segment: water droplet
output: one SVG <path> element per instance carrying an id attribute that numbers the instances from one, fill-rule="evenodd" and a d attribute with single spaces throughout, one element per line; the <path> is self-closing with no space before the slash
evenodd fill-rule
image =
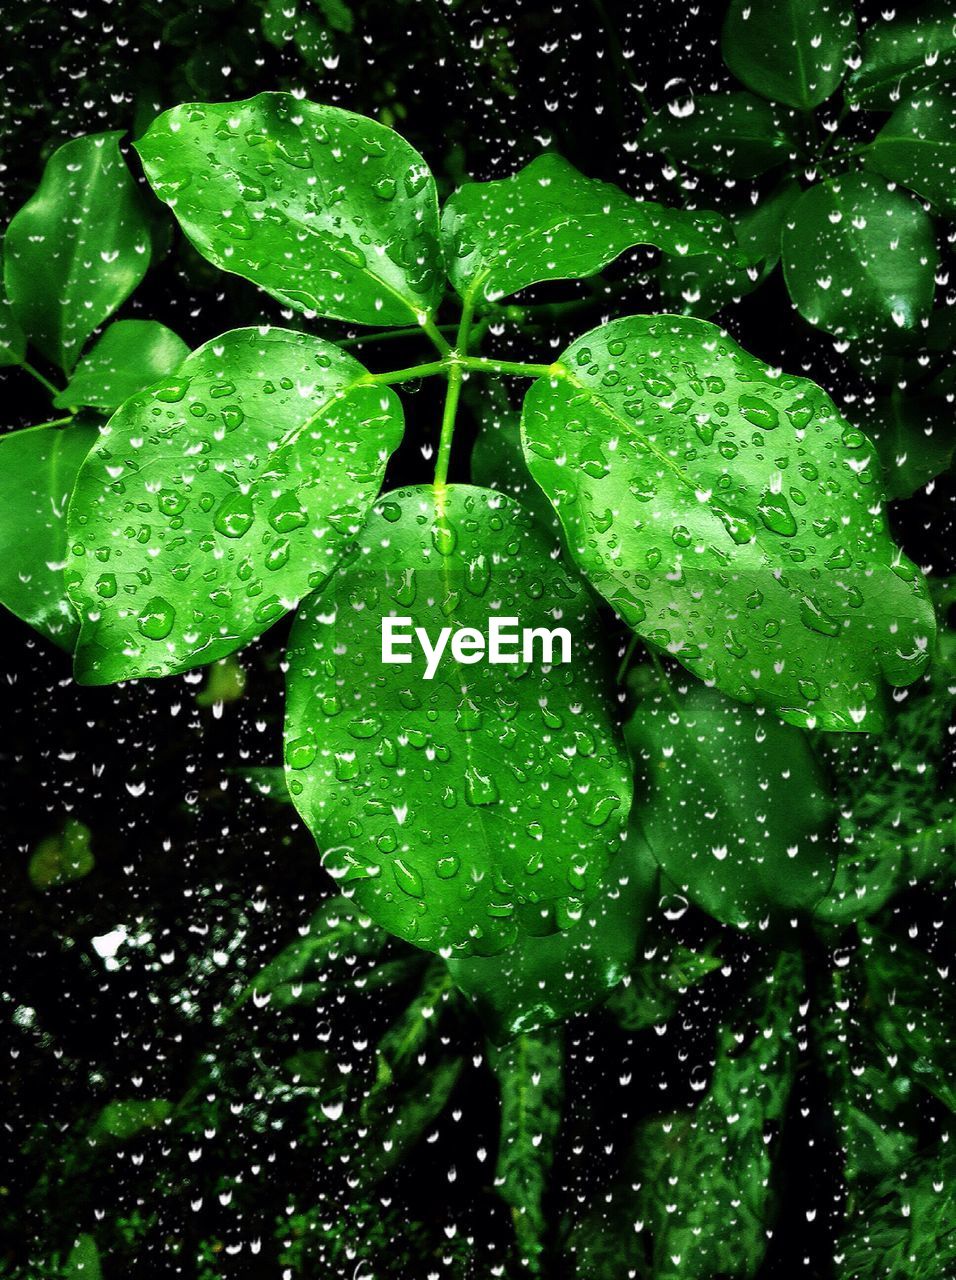
<path id="1" fill-rule="evenodd" d="M 166 638 L 172 630 L 175 619 L 175 609 L 163 597 L 155 596 L 147 603 L 138 619 L 138 630 L 147 638 L 158 641 Z"/>
<path id="2" fill-rule="evenodd" d="M 224 536 L 233 539 L 241 538 L 252 526 L 254 519 L 254 511 L 251 498 L 239 491 L 235 491 L 226 497 L 218 508 L 213 519 L 213 527 Z"/>
<path id="3" fill-rule="evenodd" d="M 766 401 L 758 397 L 749 395 L 741 395 L 738 400 L 738 407 L 741 414 L 747 421 L 762 429 L 769 430 L 777 428 L 779 424 L 779 416 L 776 409 Z"/>

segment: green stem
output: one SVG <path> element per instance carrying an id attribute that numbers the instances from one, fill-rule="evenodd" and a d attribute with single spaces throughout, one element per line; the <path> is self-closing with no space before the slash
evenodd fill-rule
<path id="1" fill-rule="evenodd" d="M 410 381 L 442 373 L 449 367 L 449 361 L 443 360 L 375 374 L 370 373 L 359 379 L 362 385 L 376 384 L 385 385 Z"/>
<path id="2" fill-rule="evenodd" d="M 23 428 L 17 430 L 16 434 L 22 434 L 28 432 L 66 425 L 74 420 L 75 414 L 71 414 L 64 417 Z"/>
<path id="3" fill-rule="evenodd" d="M 424 332 L 432 341 L 438 351 L 444 356 L 451 355 L 452 347 L 441 332 L 439 327 L 429 320 L 424 323 L 421 327 Z"/>
<path id="4" fill-rule="evenodd" d="M 442 418 L 440 437 L 433 483 L 436 488 L 444 488 L 447 482 L 454 428 L 463 379 L 464 364 L 469 359 L 467 355 L 473 308 L 470 298 L 465 298 L 452 358 Z"/>
<path id="5" fill-rule="evenodd" d="M 20 367 L 43 385 L 50 394 L 55 396 L 59 393 L 60 389 L 27 361 L 24 360 L 20 362 Z"/>
<path id="6" fill-rule="evenodd" d="M 383 341 L 388 341 L 408 337 L 413 337 L 423 331 L 423 325 L 416 324 L 367 334 L 342 340 L 338 345 L 345 348 L 362 346 Z M 436 333 L 441 337 L 442 328 L 453 333 L 457 326 L 453 325 L 445 325 L 441 326 L 434 326 Z"/>
<path id="7" fill-rule="evenodd" d="M 545 365 L 547 364 L 515 362 L 482 357 L 469 357 L 461 355 L 457 362 L 465 369 L 485 372 L 537 378 L 543 376 L 557 378 L 563 376 L 563 368 L 558 364 Z"/>
<path id="8" fill-rule="evenodd" d="M 639 638 L 636 633 L 632 633 L 616 675 L 616 683 L 620 685 L 623 681 L 628 669 L 634 653 L 639 642 Z"/>

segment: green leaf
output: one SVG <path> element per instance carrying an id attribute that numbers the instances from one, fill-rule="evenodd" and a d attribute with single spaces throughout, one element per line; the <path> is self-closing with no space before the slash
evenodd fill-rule
<path id="1" fill-rule="evenodd" d="M 693 1111 L 646 1120 L 636 1142 L 641 1160 L 632 1217 L 642 1225 L 642 1239 L 650 1238 L 648 1269 L 641 1272 L 658 1280 L 695 1280 L 719 1276 L 754 1277 L 763 1259 L 776 1215 L 776 1198 L 772 1180 L 773 1162 L 795 1075 L 797 1005 L 803 993 L 803 974 L 800 956 L 782 953 L 773 972 L 751 999 L 759 1005 L 753 1014 L 746 1012 L 719 1029 L 716 1063 L 708 1091 Z"/>
<path id="2" fill-rule="evenodd" d="M 245 277 L 293 308 L 351 322 L 398 326 L 426 318 L 437 308 L 443 285 L 435 182 L 422 158 L 400 135 L 370 119 L 342 109 L 300 100 L 287 93 L 264 93 L 242 102 L 181 105 L 159 116 L 136 146 L 153 189 L 171 208 L 195 248 L 218 267 Z"/>
<path id="3" fill-rule="evenodd" d="M 63 1280 L 102 1280 L 99 1250 L 93 1237 L 87 1234 L 80 1234 L 66 1260 L 62 1274 Z"/>
<path id="4" fill-rule="evenodd" d="M 252 640 L 323 581 L 333 568 L 378 491 L 387 459 L 402 437 L 402 407 L 390 389 L 369 385 L 363 365 L 323 340 L 290 330 L 249 328 L 231 331 L 193 351 L 177 372 L 127 401 L 110 421 L 79 474 L 69 513 L 71 551 L 67 585 L 82 619 L 75 674 L 80 683 L 99 684 L 135 677 L 164 675 L 214 661 Z"/>
<path id="5" fill-rule="evenodd" d="M 616 987 L 630 971 L 646 925 L 657 883 L 657 868 L 652 852 L 637 830 L 632 830 L 598 897 L 585 910 L 582 919 L 564 932 L 546 937 L 525 937 L 499 956 L 452 958 L 447 962 L 453 980 L 476 1007 L 492 1040 L 500 1044 L 519 1034 L 531 1032 L 594 1005 Z"/>
<path id="6" fill-rule="evenodd" d="M 948 0 L 934 0 L 930 4 L 898 6 L 888 11 L 889 17 L 869 25 L 863 34 L 861 63 L 847 81 L 847 95 L 850 101 L 876 110 L 892 110 L 902 98 L 916 95 L 951 77 L 956 66 L 956 19 Z"/>
<path id="7" fill-rule="evenodd" d="M 499 1194 L 511 1208 L 518 1246 L 530 1275 L 541 1275 L 541 1256 L 547 1243 L 548 1225 L 544 1204 L 562 1115 L 564 1088 L 564 1052 L 562 1028 L 542 1032 L 521 1035 L 505 1049 L 489 1051 L 489 1061 L 498 1082 L 501 1100 L 500 1140 L 494 1183 Z"/>
<path id="8" fill-rule="evenodd" d="M 903 685 L 917 678 L 928 662 L 936 622 L 918 572 L 891 543 L 880 497 L 878 462 L 864 435 L 847 426 L 824 391 L 807 380 L 782 375 L 743 351 L 728 335 L 705 321 L 664 316 L 623 318 L 579 338 L 562 355 L 553 378 L 537 380 L 527 392 L 522 422 L 523 445 L 532 474 L 556 507 L 572 557 L 596 588 L 640 635 L 734 698 L 771 707 L 791 723 L 838 729 L 875 729 L 882 721 L 880 681 Z"/>
<path id="9" fill-rule="evenodd" d="M 928 315 L 933 303 L 938 255 L 933 223 L 916 198 L 902 190 L 889 188 L 881 179 L 853 173 L 808 188 L 794 207 L 784 227 L 782 257 L 787 286 L 795 306 L 810 324 L 852 339 L 877 330 L 912 330 Z"/>
<path id="10" fill-rule="evenodd" d="M 732 236 L 723 218 L 714 213 L 686 213 L 629 197 L 617 186 L 584 177 L 559 155 L 545 153 L 506 180 L 467 183 L 450 197 L 442 211 L 441 230 L 451 281 L 464 299 L 494 301 L 537 282 L 591 277 L 627 249 L 637 245 L 652 245 L 669 254 L 683 255 L 710 252 L 736 260 Z"/>
<path id="11" fill-rule="evenodd" d="M 91 1129 L 91 1136 L 95 1138 L 106 1136 L 126 1141 L 143 1131 L 160 1127 L 173 1111 L 173 1105 L 170 1101 L 161 1099 L 144 1100 L 117 1100 L 105 1105 Z"/>
<path id="12" fill-rule="evenodd" d="M 873 397 L 871 402 L 863 401 L 855 418 L 859 426 L 874 443 L 882 464 L 887 497 L 895 499 L 908 497 L 950 468 L 956 446 L 956 424 L 953 405 L 941 397 L 896 389 L 890 395 Z"/>
<path id="13" fill-rule="evenodd" d="M 90 352 L 80 360 L 66 388 L 57 395 L 53 403 L 58 408 L 85 406 L 112 411 L 137 392 L 175 371 L 189 353 L 189 349 L 176 334 L 156 321 L 121 320 L 111 325 Z"/>
<path id="14" fill-rule="evenodd" d="M 2 277 L 2 268 L 0 268 L 0 367 L 15 366 L 23 361 L 26 350 L 26 338 L 16 316 L 5 290 Z"/>
<path id="15" fill-rule="evenodd" d="M 862 149 L 864 167 L 913 190 L 932 204 L 939 212 L 949 216 L 956 214 L 956 93 L 944 86 L 931 91 L 928 96 L 902 104 L 869 145 Z"/>
<path id="16" fill-rule="evenodd" d="M 782 232 L 788 217 L 801 194 L 801 189 L 798 183 L 788 176 L 767 196 L 735 217 L 734 222 L 737 241 L 748 262 L 762 265 L 762 279 L 780 260 Z"/>
<path id="17" fill-rule="evenodd" d="M 76 138 L 60 147 L 48 161 L 38 190 L 11 220 L 4 240 L 4 274 L 6 291 L 17 319 L 33 345 L 55 364 L 69 373 L 89 335 L 120 306 L 144 277 L 150 260 L 150 228 L 141 197 L 119 149 L 120 131 Z"/>
<path id="18" fill-rule="evenodd" d="M 637 140 L 647 149 L 666 152 L 675 159 L 704 172 L 739 178 L 753 178 L 786 161 L 793 146 L 774 107 L 746 92 L 723 94 L 705 94 L 694 98 L 694 111 L 690 116 L 676 117 L 662 111 L 647 121 Z"/>
<path id="19" fill-rule="evenodd" d="M 0 437 L 0 526 L 5 553 L 0 558 L 0 603 L 67 651 L 73 651 L 79 624 L 66 592 L 63 569 L 67 559 L 67 505 L 80 467 L 98 436 L 97 427 L 78 422 L 65 427 L 40 427 L 13 432 Z"/>
<path id="20" fill-rule="evenodd" d="M 776 717 L 733 702 L 693 681 L 684 693 L 668 683 L 662 697 L 641 701 L 624 731 L 636 768 L 637 820 L 664 874 L 696 904 L 722 923 L 751 928 L 773 911 L 789 914 L 812 906 L 829 889 L 834 867 L 833 852 L 823 836 L 831 815 L 831 802 L 803 732 L 776 721 Z"/>
<path id="21" fill-rule="evenodd" d="M 745 86 L 766 98 L 805 111 L 817 107 L 834 93 L 845 75 L 847 56 L 855 39 L 856 29 L 852 10 L 833 0 L 731 0 L 721 36 L 721 51 L 727 67 Z"/>
<path id="22" fill-rule="evenodd" d="M 551 555 L 552 544 L 518 505 L 499 494 L 467 486 L 411 488 L 387 494 L 369 519 L 354 554 L 322 592 L 301 607 L 289 643 L 285 756 L 290 795 L 318 842 L 330 872 L 381 927 L 426 949 L 496 955 L 527 933 L 546 934 L 568 926 L 597 894 L 626 822 L 631 790 L 630 772 L 613 723 L 596 610 L 582 583 Z M 519 617 L 518 628 L 553 628 L 558 620 L 572 632 L 572 661 L 546 666 L 537 642 L 530 662 L 475 663 L 475 652 L 454 658 L 450 642 L 430 679 L 418 640 L 403 653 L 408 665 L 384 664 L 380 618 L 404 617 L 436 646 L 443 628 L 489 630 L 489 615 Z"/>
<path id="23" fill-rule="evenodd" d="M 59 832 L 40 841 L 30 858 L 27 874 L 35 888 L 41 891 L 83 878 L 91 872 L 95 864 L 93 853 L 90 847 L 91 831 L 86 825 L 74 818 L 68 818 Z"/>
<path id="24" fill-rule="evenodd" d="M 637 964 L 626 982 L 616 987 L 609 997 L 606 1006 L 622 1029 L 632 1031 L 664 1026 L 678 1009 L 681 997 L 689 988 L 699 984 L 722 963 L 719 958 L 704 952 L 696 952 L 679 945 L 662 955 L 656 951 L 653 960 L 644 959 Z"/>

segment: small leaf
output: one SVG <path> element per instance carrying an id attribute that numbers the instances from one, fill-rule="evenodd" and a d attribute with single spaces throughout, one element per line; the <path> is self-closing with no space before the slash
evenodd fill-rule
<path id="1" fill-rule="evenodd" d="M 834 93 L 845 74 L 847 56 L 856 36 L 853 11 L 834 0 L 731 0 L 721 36 L 721 51 L 728 68 L 745 86 L 766 98 L 805 111 L 817 107 Z"/>
<path id="2" fill-rule="evenodd" d="M 373 120 L 336 107 L 320 105 L 282 93 L 264 93 L 244 101 L 179 105 L 159 116 L 136 145 L 152 188 L 171 208 L 195 248 L 218 267 L 244 277 L 297 310 L 362 324 L 403 325 L 429 316 L 443 292 L 435 182 L 421 156 L 399 135 Z"/>
<path id="3" fill-rule="evenodd" d="M 706 94 L 694 98 L 694 112 L 689 116 L 675 117 L 666 112 L 657 113 L 645 125 L 637 140 L 647 149 L 665 151 L 675 159 L 704 172 L 751 179 L 787 161 L 793 145 L 773 107 L 747 92 L 725 94 Z"/>
<path id="4" fill-rule="evenodd" d="M 939 87 L 920 99 L 910 100 L 899 107 L 870 144 L 862 150 L 864 167 L 914 191 L 927 200 L 941 213 L 948 216 L 956 215 L 956 94 L 948 87 Z"/>
<path id="5" fill-rule="evenodd" d="M 892 110 L 902 98 L 914 96 L 952 77 L 956 62 L 956 27 L 951 4 L 944 0 L 930 0 L 930 3 L 912 4 L 888 9 L 882 18 L 869 24 L 864 31 L 861 63 L 847 81 L 847 98 L 870 109 Z"/>
<path id="6" fill-rule="evenodd" d="M 637 820 L 662 870 L 678 889 L 717 920 L 738 927 L 753 927 L 772 911 L 788 914 L 810 908 L 827 892 L 833 876 L 834 854 L 824 837 L 831 812 L 830 799 L 803 732 L 731 701 L 695 682 L 684 692 L 668 684 L 666 697 L 641 701 L 624 731 L 636 770 Z"/>
<path id="7" fill-rule="evenodd" d="M 13 217 L 4 240 L 4 271 L 6 290 L 15 315 L 32 344 L 54 363 L 69 373 L 89 335 L 120 306 L 142 279 L 150 262 L 150 228 L 141 197 L 118 147 L 119 131 L 77 138 L 61 146 L 48 161 L 38 191 Z"/>
<path id="8" fill-rule="evenodd" d="M 95 426 L 78 422 L 65 427 L 41 427 L 12 432 L 0 437 L 0 525 L 3 553 L 0 557 L 0 603 L 68 652 L 74 648 L 79 623 L 65 591 L 64 568 L 67 558 L 67 506 L 79 469 L 99 435 Z"/>
<path id="9" fill-rule="evenodd" d="M 880 496 L 879 469 L 867 439 L 844 422 L 827 395 L 811 381 L 782 375 L 746 353 L 720 329 L 699 319 L 664 317 L 625 317 L 583 336 L 562 353 L 553 378 L 537 380 L 527 392 L 522 422 L 523 443 L 530 470 L 558 511 L 571 555 L 594 586 L 636 632 L 732 697 L 772 707 L 789 723 L 852 730 L 878 727 L 882 718 L 880 683 L 906 684 L 917 678 L 929 661 L 936 620 L 917 571 L 892 544 Z"/>
<path id="10" fill-rule="evenodd" d="M 91 1136 L 96 1138 L 106 1136 L 126 1141 L 143 1131 L 160 1127 L 173 1111 L 173 1105 L 170 1101 L 161 1099 L 144 1100 L 118 1100 L 105 1105 L 91 1129 Z"/>
<path id="11" fill-rule="evenodd" d="M 613 721 L 596 610 L 582 583 L 552 553 L 552 544 L 517 504 L 499 494 L 467 486 L 413 488 L 387 493 L 367 522 L 354 554 L 323 590 L 300 608 L 287 651 L 286 765 L 290 794 L 319 845 L 329 871 L 382 927 L 424 949 L 454 948 L 459 954 L 497 954 L 528 933 L 547 934 L 568 927 L 598 892 L 626 825 L 631 789 L 630 771 Z M 509 627 L 552 629 L 558 621 L 572 634 L 571 662 L 543 660 L 538 640 L 530 661 L 476 662 L 474 650 L 456 659 L 449 635 L 469 627 L 485 636 L 491 616 L 518 618 Z M 403 654 L 408 664 L 384 664 L 380 618 L 402 619 L 412 641 Z M 426 679 L 426 660 L 412 626 L 446 648 Z"/>
<path id="12" fill-rule="evenodd" d="M 732 235 L 723 218 L 713 213 L 692 214 L 630 198 L 617 186 L 586 178 L 557 154 L 541 155 L 507 180 L 465 184 L 450 197 L 442 212 L 441 229 L 451 281 L 464 298 L 494 301 L 537 282 L 590 277 L 630 247 L 645 244 L 679 256 L 711 252 L 737 260 Z"/>
<path id="13" fill-rule="evenodd" d="M 489 1051 L 489 1061 L 498 1082 L 501 1098 L 500 1140 L 494 1183 L 499 1194 L 511 1207 L 518 1247 L 530 1275 L 542 1275 L 541 1258 L 547 1243 L 548 1226 L 544 1205 L 562 1114 L 564 1087 L 564 1053 L 562 1028 L 547 1031 L 522 1035 L 505 1049 Z"/>
<path id="14" fill-rule="evenodd" d="M 890 395 L 873 397 L 870 403 L 862 402 L 855 421 L 874 443 L 882 464 L 887 496 L 895 499 L 909 497 L 950 467 L 956 447 L 956 423 L 953 405 L 941 397 L 909 391 L 903 392 L 895 388 Z"/>
<path id="15" fill-rule="evenodd" d="M 93 1237 L 88 1234 L 80 1234 L 76 1239 L 75 1243 L 65 1262 L 61 1280 L 102 1280 L 99 1250 Z"/>
<path id="16" fill-rule="evenodd" d="M 525 937 L 504 953 L 493 957 L 475 956 L 449 959 L 448 966 L 453 980 L 476 1007 L 492 1040 L 499 1045 L 519 1034 L 532 1032 L 597 1003 L 616 987 L 629 972 L 644 933 L 658 877 L 654 855 L 634 825 L 597 898 L 586 908 L 580 921 L 564 932 L 546 937 Z"/>
<path id="17" fill-rule="evenodd" d="M 41 841 L 32 854 L 28 867 L 28 875 L 35 888 L 41 891 L 83 878 L 91 872 L 95 864 L 94 856 L 90 847 L 91 831 L 86 825 L 74 818 L 69 818 L 64 823 L 60 832 Z"/>
<path id="18" fill-rule="evenodd" d="M 890 188 L 881 179 L 860 174 L 848 174 L 807 189 L 796 204 L 784 228 L 782 257 L 787 286 L 795 306 L 812 325 L 852 339 L 877 330 L 913 330 L 929 313 L 933 302 L 938 255 L 933 225 L 917 199 L 902 190 Z"/>
<path id="19" fill-rule="evenodd" d="M 251 328 L 231 331 L 195 350 L 175 374 L 130 399 L 115 413 L 80 471 L 69 513 L 71 552 L 67 585 L 83 622 L 76 657 L 76 679 L 89 684 L 173 673 L 222 658 L 257 636 L 327 577 L 377 494 L 387 459 L 402 435 L 401 405 L 390 389 L 366 384 L 367 372 L 356 360 L 323 340 L 289 330 Z"/>
<path id="20" fill-rule="evenodd" d="M 86 406 L 112 411 L 137 392 L 175 371 L 189 353 L 189 349 L 175 333 L 156 321 L 123 320 L 111 325 L 90 352 L 80 360 L 66 388 L 57 395 L 53 403 L 58 408 Z"/>

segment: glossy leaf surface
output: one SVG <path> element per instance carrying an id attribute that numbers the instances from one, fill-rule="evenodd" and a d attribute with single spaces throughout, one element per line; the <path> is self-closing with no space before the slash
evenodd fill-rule
<path id="1" fill-rule="evenodd" d="M 402 407 L 389 389 L 362 384 L 367 372 L 355 359 L 325 341 L 281 328 L 233 330 L 195 350 L 175 373 L 129 400 L 111 420 L 81 471 L 70 510 L 69 589 L 83 621 L 75 669 L 80 682 L 97 684 L 141 676 L 159 676 L 216 660 L 254 638 L 327 577 L 378 491 L 386 461 L 402 436 Z"/>
<path id="2" fill-rule="evenodd" d="M 6 291 L 18 321 L 32 344 L 55 364 L 69 373 L 89 335 L 120 306 L 142 279 L 150 262 L 150 230 L 142 199 L 119 148 L 119 131 L 77 138 L 61 146 L 48 161 L 38 190 L 13 217 L 4 240 L 4 274 Z"/>
<path id="3" fill-rule="evenodd" d="M 73 650 L 79 623 L 65 590 L 64 567 L 67 560 L 67 506 L 79 469 L 99 435 L 95 426 L 77 423 L 64 428 L 42 427 L 9 433 L 0 438 L 0 527 L 3 553 L 0 557 L 0 603 L 64 649 Z"/>
<path id="4" fill-rule="evenodd" d="M 678 255 L 712 252 L 736 258 L 732 234 L 724 218 L 712 213 L 692 214 L 633 199 L 616 186 L 585 177 L 558 155 L 544 154 L 507 179 L 464 185 L 449 198 L 442 212 L 441 227 L 450 279 L 463 298 L 495 300 L 538 282 L 592 276 L 628 248 L 644 244 Z"/>
<path id="5" fill-rule="evenodd" d="M 929 91 L 919 98 L 907 101 L 898 108 L 869 145 L 863 149 L 863 166 L 916 192 L 930 202 L 939 212 L 951 217 L 956 213 L 956 92 L 944 86 Z"/>
<path id="6" fill-rule="evenodd" d="M 630 774 L 609 706 L 595 609 L 582 583 L 552 556 L 553 543 L 518 505 L 501 495 L 465 485 L 446 489 L 414 488 L 389 493 L 368 520 L 356 552 L 320 594 L 302 604 L 290 641 L 285 754 L 290 795 L 319 844 L 325 865 L 379 925 L 423 948 L 495 955 L 526 934 L 546 934 L 570 926 L 599 891 L 613 854 L 618 853 L 630 803 Z M 428 681 L 421 647 L 407 647 L 408 665 L 382 663 L 381 617 L 405 617 L 437 643 L 442 628 L 474 628 L 484 634 L 494 615 L 520 618 L 520 627 L 555 627 L 557 615 L 572 634 L 572 661 L 545 668 L 539 647 L 530 663 L 457 662 L 449 646 Z"/>
<path id="7" fill-rule="evenodd" d="M 774 714 L 739 705 L 694 681 L 686 692 L 670 687 L 668 696 L 641 701 L 624 731 L 635 765 L 636 819 L 662 869 L 682 894 L 724 924 L 753 927 L 771 912 L 791 912 L 812 907 L 829 890 L 836 858 L 825 836 L 832 805 L 804 732 L 779 722 Z"/>
<path id="8" fill-rule="evenodd" d="M 152 187 L 171 208 L 193 245 L 216 266 L 247 278 L 289 306 L 326 317 L 366 324 L 405 325 L 434 310 L 442 291 L 436 185 L 422 157 L 398 134 L 373 120 L 336 107 L 315 104 L 284 93 L 264 93 L 242 102 L 180 105 L 158 117 L 136 145 Z"/>
<path id="9" fill-rule="evenodd" d="M 126 320 L 116 322 L 108 328 L 90 352 L 81 358 L 66 388 L 55 397 L 54 405 L 59 408 L 86 406 L 112 411 L 137 392 L 174 371 L 189 353 L 188 347 L 177 335 L 163 325 L 153 321 Z"/>
<path id="10" fill-rule="evenodd" d="M 932 308 L 938 254 L 932 221 L 914 196 L 900 189 L 892 189 L 879 177 L 848 173 L 831 182 L 820 183 L 804 192 L 784 226 L 782 258 L 788 288 L 796 308 L 812 325 L 851 338 L 876 330 L 913 330 Z"/>
<path id="11" fill-rule="evenodd" d="M 851 100 L 871 109 L 892 110 L 903 100 L 952 77 L 956 64 L 956 17 L 948 0 L 932 0 L 927 4 L 908 4 L 885 11 L 881 21 L 871 23 L 863 34 L 861 63 L 848 80 L 847 95 Z"/>
<path id="12" fill-rule="evenodd" d="M 21 363 L 26 350 L 26 337 L 7 297 L 2 278 L 0 278 L 0 368 Z"/>
<path id="13" fill-rule="evenodd" d="M 838 88 L 846 70 L 845 60 L 856 35 L 852 11 L 836 0 L 731 0 L 722 32 L 721 51 L 728 67 L 745 86 L 766 98 L 808 111 L 826 100 Z"/>
<path id="14" fill-rule="evenodd" d="M 915 679 L 927 664 L 936 622 L 917 571 L 889 539 L 876 457 L 866 437 L 846 424 L 827 395 L 813 383 L 771 370 L 706 321 L 666 316 L 623 318 L 583 336 L 562 353 L 557 376 L 535 382 L 526 396 L 521 429 L 528 466 L 558 511 L 571 554 L 590 581 L 638 634 L 732 697 L 772 707 L 792 723 L 839 729 L 875 728 L 882 722 L 880 683 L 905 684 Z"/>
<path id="15" fill-rule="evenodd" d="M 672 157 L 702 171 L 742 178 L 757 176 L 786 161 L 792 146 L 778 114 L 769 103 L 749 93 L 740 92 L 725 94 L 706 94 L 694 97 L 694 109 L 691 115 L 676 117 L 667 112 L 660 112 L 649 120 L 639 136 L 640 143 L 648 149 L 665 151 Z"/>
<path id="16" fill-rule="evenodd" d="M 872 403 L 861 405 L 856 417 L 858 424 L 874 443 L 882 464 L 887 496 L 896 499 L 909 497 L 936 477 L 949 469 L 956 446 L 956 412 L 953 405 L 941 396 L 894 390 L 890 395 L 874 397 Z"/>

